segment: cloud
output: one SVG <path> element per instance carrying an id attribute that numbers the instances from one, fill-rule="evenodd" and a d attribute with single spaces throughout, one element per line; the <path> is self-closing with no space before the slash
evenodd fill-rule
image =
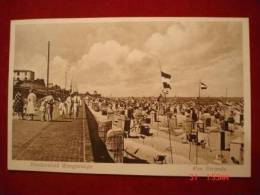
<path id="1" fill-rule="evenodd" d="M 67 89 L 71 80 L 76 83 L 80 91 L 90 91 L 97 90 L 106 95 L 130 96 L 158 95 L 161 87 L 160 70 L 159 64 L 164 71 L 172 75 L 173 79 L 173 89 L 170 95 L 189 96 L 196 96 L 198 89 L 197 85 L 199 80 L 206 82 L 209 86 L 208 90 L 203 92 L 204 95 L 218 96 L 224 94 L 225 88 L 229 88 L 232 95 L 242 96 L 242 72 L 242 25 L 238 22 L 186 22 L 124 23 L 67 25 L 49 26 L 30 26 L 30 28 L 21 28 L 17 31 L 15 63 L 17 67 L 35 70 L 37 78 L 46 78 L 47 59 L 46 54 L 46 41 L 51 40 L 50 82 L 64 87 L 66 69 L 68 73 Z"/>
<path id="2" fill-rule="evenodd" d="M 87 86 L 92 87 L 89 85 L 97 86 L 101 86 L 108 85 L 116 83 L 117 79 L 122 75 L 119 74 L 120 68 L 124 65 L 120 62 L 128 56 L 129 49 L 127 46 L 123 46 L 115 41 L 111 40 L 103 43 L 99 42 L 94 44 L 90 49 L 88 53 L 82 56 L 82 57 L 76 64 L 72 69 L 73 78 L 74 78 L 76 82 L 85 82 Z"/>
<path id="3" fill-rule="evenodd" d="M 187 22 L 183 22 L 170 26 L 165 33 L 153 33 L 147 40 L 144 47 L 146 51 L 155 53 L 160 59 L 163 69 L 173 75 L 175 89 L 179 95 L 188 96 L 196 96 L 198 92 L 197 87 L 198 80 L 203 80 L 211 85 L 207 91 L 208 95 L 218 96 L 222 94 L 223 89 L 228 88 L 233 91 L 232 95 L 237 96 L 241 96 L 242 94 L 241 86 L 242 82 L 242 46 L 241 23 L 220 23 L 213 23 L 215 22 L 207 23 L 199 22 L 193 23 Z"/>
<path id="4" fill-rule="evenodd" d="M 45 79 L 47 76 L 47 58 L 43 55 L 39 54 L 35 54 L 29 57 L 26 57 L 22 52 L 18 52 L 17 54 L 16 52 L 15 65 L 15 69 L 26 69 L 31 70 L 35 72 L 35 77 L 38 78 Z"/>
<path id="5" fill-rule="evenodd" d="M 59 56 L 56 56 L 51 60 L 50 65 L 50 78 L 49 82 L 55 84 L 56 84 L 62 87 L 63 89 L 65 86 L 65 72 L 69 70 L 69 62 L 65 59 Z M 68 86 L 68 81 L 67 83 L 67 88 Z"/>
<path id="6" fill-rule="evenodd" d="M 82 56 L 75 66 L 71 66 L 70 71 L 74 82 L 79 83 L 79 88 L 90 91 L 99 90 L 108 95 L 112 93 L 119 96 L 126 95 L 137 94 L 139 95 L 152 93 L 150 91 L 153 86 L 159 86 L 154 84 L 160 82 L 160 74 L 158 66 L 154 60 L 149 54 L 138 49 L 131 49 L 126 45 L 122 45 L 113 39 L 108 41 L 95 43 L 89 50 L 89 52 Z"/>
<path id="7" fill-rule="evenodd" d="M 19 61 L 19 63 L 15 63 L 15 69 L 26 69 L 31 70 L 35 72 L 35 78 L 41 79 L 45 79 L 45 83 L 46 82 L 47 74 L 47 59 L 45 56 L 37 54 L 27 58 L 23 55 L 21 54 L 17 54 L 16 62 L 17 61 Z M 66 69 L 68 72 L 69 68 L 69 64 L 67 60 L 59 56 L 55 56 L 54 58 L 50 60 L 49 71 L 50 72 L 49 79 L 49 83 L 52 83 L 60 86 L 64 89 L 65 79 L 65 73 Z"/>

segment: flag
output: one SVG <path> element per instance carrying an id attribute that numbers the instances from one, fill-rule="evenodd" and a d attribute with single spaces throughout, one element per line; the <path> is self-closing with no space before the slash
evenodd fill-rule
<path id="1" fill-rule="evenodd" d="M 207 89 L 207 85 L 201 82 L 200 83 L 200 88 L 203 89 Z"/>
<path id="2" fill-rule="evenodd" d="M 163 72 L 161 70 L 161 74 L 162 78 L 171 79 L 171 75 Z"/>
<path id="3" fill-rule="evenodd" d="M 171 82 L 171 75 L 161 71 L 161 78 L 163 86 L 163 89 L 171 89 L 170 80 Z"/>
<path id="4" fill-rule="evenodd" d="M 169 85 L 167 82 L 163 82 L 163 88 L 165 89 L 169 88 L 167 89 L 171 89 L 170 83 Z"/>

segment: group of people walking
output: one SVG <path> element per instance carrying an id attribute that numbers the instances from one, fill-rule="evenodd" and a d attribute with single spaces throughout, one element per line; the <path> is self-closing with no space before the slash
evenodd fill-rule
<path id="1" fill-rule="evenodd" d="M 36 95 L 32 89 L 31 91 L 30 89 L 29 94 L 26 99 L 23 97 L 21 92 L 19 90 L 16 94 L 14 99 L 13 108 L 15 113 L 17 114 L 18 118 L 23 120 L 26 114 L 28 116 L 27 120 L 33 120 L 33 119 L 35 112 L 35 107 L 37 99 Z"/>
<path id="2" fill-rule="evenodd" d="M 61 101 L 59 105 L 59 110 L 60 114 L 64 119 L 65 115 L 68 115 L 69 118 L 71 118 L 73 114 L 73 119 L 77 119 L 79 116 L 79 108 L 82 104 L 81 98 L 78 94 L 77 92 L 73 94 L 71 94 L 67 97 L 65 101 Z"/>
<path id="3" fill-rule="evenodd" d="M 67 98 L 63 99 L 59 98 L 56 101 L 52 95 L 48 95 L 38 100 L 37 101 L 37 96 L 34 90 L 30 89 L 27 97 L 23 97 L 22 93 L 19 90 L 15 95 L 13 105 L 13 109 L 18 118 L 22 120 L 26 118 L 28 120 L 34 120 L 34 116 L 38 114 L 40 115 L 40 120 L 43 121 L 51 121 L 53 120 L 53 116 L 55 104 L 59 104 L 57 108 L 62 119 L 67 118 L 65 117 L 76 119 L 79 117 L 79 108 L 81 105 L 81 98 L 77 92 L 73 93 L 70 94 Z M 39 113 L 37 113 L 38 109 Z"/>

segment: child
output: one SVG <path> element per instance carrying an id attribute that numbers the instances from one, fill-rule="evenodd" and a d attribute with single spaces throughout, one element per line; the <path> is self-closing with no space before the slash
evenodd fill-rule
<path id="1" fill-rule="evenodd" d="M 61 117 L 64 119 L 65 113 L 66 115 L 66 111 L 65 102 L 64 101 L 60 101 L 59 108 L 59 112 Z"/>
<path id="2" fill-rule="evenodd" d="M 47 121 L 52 121 L 53 117 L 53 111 L 55 100 L 54 102 L 54 97 L 51 95 L 49 95 L 45 97 L 46 101 L 47 101 L 46 105 Z"/>
<path id="3" fill-rule="evenodd" d="M 47 101 L 45 98 L 41 103 L 39 110 L 40 110 L 41 114 L 41 121 L 45 121 L 46 119 L 45 120 L 46 109 Z"/>
<path id="4" fill-rule="evenodd" d="M 28 117 L 26 116 L 28 116 L 27 113 L 27 99 L 25 97 L 24 102 L 25 102 L 23 108 L 23 112 L 24 116 Z"/>

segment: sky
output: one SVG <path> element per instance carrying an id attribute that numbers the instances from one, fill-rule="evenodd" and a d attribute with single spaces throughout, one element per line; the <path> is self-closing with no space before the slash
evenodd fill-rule
<path id="1" fill-rule="evenodd" d="M 74 23 L 36 24 L 17 24 L 15 30 L 15 48 L 14 63 L 15 69 L 28 69 L 34 71 L 36 78 L 42 78 L 46 80 L 47 64 L 47 45 L 50 40 L 50 82 L 65 87 L 65 72 L 67 72 L 67 90 L 71 81 L 82 92 L 97 90 L 101 94 L 107 96 L 159 96 L 162 87 L 160 75 L 160 70 L 172 75 L 170 96 L 198 96 L 198 86 L 199 80 L 208 85 L 208 89 L 201 91 L 201 96 L 226 96 L 226 88 L 229 96 L 243 96 L 243 68 L 242 23 L 236 22 L 184 21 L 124 21 L 122 22 Z"/>

